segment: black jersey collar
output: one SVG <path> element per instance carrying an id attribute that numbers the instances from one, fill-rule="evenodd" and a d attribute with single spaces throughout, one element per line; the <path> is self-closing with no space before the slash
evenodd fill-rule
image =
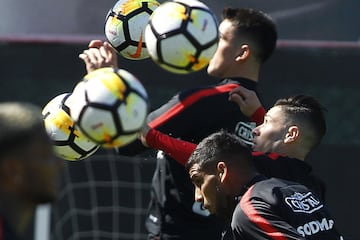
<path id="1" fill-rule="evenodd" d="M 236 77 L 232 78 L 226 78 L 221 80 L 221 83 L 236 83 L 248 89 L 252 89 L 252 90 L 256 89 L 257 86 L 257 82 L 256 81 L 245 78 L 239 77 Z"/>
<path id="2" fill-rule="evenodd" d="M 244 185 L 241 191 L 237 197 L 234 199 L 237 201 L 239 201 L 242 196 L 250 187 L 256 183 L 267 179 L 267 177 L 261 174 L 259 174 L 257 175 L 250 180 L 249 182 Z"/>

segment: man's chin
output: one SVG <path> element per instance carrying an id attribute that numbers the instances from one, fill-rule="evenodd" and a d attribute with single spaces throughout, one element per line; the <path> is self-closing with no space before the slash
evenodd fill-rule
<path id="1" fill-rule="evenodd" d="M 207 70 L 207 74 L 211 76 L 216 77 L 214 74 L 213 70 L 212 69 L 208 67 Z"/>

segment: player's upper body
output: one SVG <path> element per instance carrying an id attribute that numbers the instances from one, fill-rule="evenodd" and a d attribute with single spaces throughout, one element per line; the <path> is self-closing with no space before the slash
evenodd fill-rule
<path id="1" fill-rule="evenodd" d="M 251 140 L 251 131 L 255 124 L 249 123 L 249 119 L 239 111 L 237 105 L 228 101 L 229 92 L 240 85 L 255 91 L 261 66 L 272 54 L 276 46 L 277 34 L 276 27 L 272 19 L 260 11 L 249 9 L 224 9 L 223 14 L 223 19 L 219 26 L 220 35 L 217 49 L 209 64 L 207 71 L 209 75 L 221 79 L 219 83 L 209 86 L 182 91 L 174 96 L 170 101 L 149 114 L 148 119 L 149 126 L 177 138 L 196 143 L 211 133 L 220 129 L 227 129 L 240 135 L 247 141 Z M 152 235 L 161 235 L 161 239 L 185 239 L 189 240 L 202 238 L 211 239 L 218 239 L 220 235 L 219 229 L 221 225 L 216 219 L 206 216 L 207 212 L 200 208 L 193 200 L 193 187 L 183 166 L 166 155 L 162 157 L 159 154 L 152 184 L 152 196 L 149 215 L 147 221 L 147 228 Z M 95 49 L 89 49 L 80 56 L 86 64 L 88 69 L 109 64 L 111 58 L 108 54 L 99 64 L 98 57 L 106 53 L 106 46 L 101 46 L 94 44 L 93 47 L 101 49 L 96 54 L 92 54 Z M 120 154 L 128 155 L 138 154 L 147 149 L 138 141 L 118 150 Z"/>
<path id="2" fill-rule="evenodd" d="M 235 135 L 224 131 L 220 131 L 210 135 L 201 141 L 193 152 L 185 166 L 195 187 L 195 200 L 199 202 L 212 214 L 224 219 L 228 224 L 222 235 L 222 239 L 252 240 L 265 239 L 327 239 L 342 240 L 341 236 L 337 230 L 334 218 L 330 215 L 325 205 L 318 196 L 302 184 L 277 178 L 268 179 L 257 171 L 249 148 Z"/>
<path id="3" fill-rule="evenodd" d="M 149 125 L 161 131 L 191 142 L 197 143 L 205 136 L 213 132 L 223 128 L 235 132 L 240 136 L 242 136 L 244 141 L 250 142 L 251 131 L 255 124 L 251 123 L 238 109 L 237 105 L 233 103 L 229 103 L 227 99 L 230 90 L 240 85 L 248 87 L 255 90 L 256 83 L 247 79 L 241 78 L 235 78 L 231 79 L 226 79 L 215 85 L 197 89 L 182 92 L 160 108 L 149 115 Z M 153 219 L 162 219 L 161 213 L 165 212 L 166 216 L 161 224 L 161 232 L 169 234 L 180 235 L 182 239 L 197 239 L 206 232 L 209 238 L 214 237 L 221 232 L 215 228 L 222 226 L 212 217 L 205 216 L 207 211 L 202 211 L 194 201 L 193 192 L 193 187 L 187 173 L 182 165 L 175 161 L 168 154 L 162 157 L 158 157 L 157 166 L 153 180 L 152 188 L 153 200 L 147 225 L 151 232 L 156 232 L 155 228 L 159 226 Z M 207 225 L 212 221 L 214 225 Z M 160 205 L 160 212 L 157 205 Z M 194 229 L 200 232 L 197 234 Z"/>
<path id="4" fill-rule="evenodd" d="M 306 187 L 298 183 L 276 178 L 270 178 L 270 179 L 257 182 L 253 185 L 239 198 L 240 200 L 234 211 L 231 222 L 231 233 L 225 234 L 223 239 L 249 240 L 286 239 L 297 239 L 320 240 L 324 239 L 333 240 L 342 240 L 341 236 L 336 227 L 335 220 L 330 214 L 324 203 L 319 197 Z M 229 238 L 224 237 L 229 235 Z"/>
<path id="5" fill-rule="evenodd" d="M 29 231 L 37 205 L 54 201 L 57 196 L 60 185 L 60 176 L 63 165 L 63 161 L 55 157 L 52 143 L 45 129 L 43 120 L 40 108 L 27 103 L 10 102 L 10 103 L 0 103 L 0 239 L 6 240 L 29 239 L 26 235 Z"/>
<path id="6" fill-rule="evenodd" d="M 258 171 L 268 177 L 276 177 L 301 183 L 305 185 L 318 194 L 321 199 L 325 198 L 325 184 L 313 174 L 311 166 L 304 161 L 306 157 L 314 147 L 318 145 L 326 130 L 326 124 L 322 106 L 313 97 L 300 95 L 286 99 L 279 99 L 271 109 L 266 113 L 264 122 L 259 124 L 259 115 L 263 115 L 264 111 L 254 93 L 239 86 L 235 91 L 242 95 L 242 101 L 248 102 L 249 106 L 251 101 L 256 103 L 245 111 L 251 114 L 250 119 L 254 120 L 258 125 L 253 131 L 254 133 L 253 159 Z M 144 142 L 152 147 L 163 150 L 179 163 L 185 165 L 189 157 L 196 147 L 196 144 L 173 138 L 158 131 L 150 128 L 148 131 L 144 131 L 145 137 Z"/>

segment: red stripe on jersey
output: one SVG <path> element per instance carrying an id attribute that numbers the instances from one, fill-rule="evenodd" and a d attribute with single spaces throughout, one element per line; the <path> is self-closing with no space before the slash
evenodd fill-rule
<path id="1" fill-rule="evenodd" d="M 280 156 L 279 154 L 275 153 L 270 153 L 266 154 L 262 152 L 252 152 L 252 155 L 255 156 L 266 156 L 273 160 L 277 160 Z"/>
<path id="2" fill-rule="evenodd" d="M 275 153 L 271 153 L 267 154 L 268 157 L 273 160 L 277 160 L 280 156 L 279 154 Z"/>
<path id="3" fill-rule="evenodd" d="M 192 95 L 188 96 L 190 97 L 185 98 L 185 100 L 178 103 L 173 106 L 166 112 L 157 118 L 147 124 L 152 128 L 155 128 L 165 122 L 172 117 L 176 115 L 187 107 L 198 101 L 200 99 L 206 97 L 231 91 L 233 89 L 239 86 L 238 84 L 225 84 L 227 85 L 223 85 L 212 88 L 201 90 Z"/>
<path id="4" fill-rule="evenodd" d="M 269 238 L 269 239 L 278 240 L 287 240 L 286 236 L 271 225 L 271 223 L 261 216 L 251 203 L 251 194 L 254 186 L 253 186 L 248 189 L 248 190 L 243 196 L 241 199 L 240 204 L 241 208 L 250 220 L 252 222 L 261 229 L 262 229 Z"/>

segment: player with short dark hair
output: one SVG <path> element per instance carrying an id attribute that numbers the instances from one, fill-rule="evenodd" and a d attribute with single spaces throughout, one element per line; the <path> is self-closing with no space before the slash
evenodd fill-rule
<path id="1" fill-rule="evenodd" d="M 264 175 L 259 174 L 253 162 L 250 150 L 236 135 L 221 131 L 210 135 L 199 143 L 186 164 L 190 177 L 195 186 L 195 200 L 199 202 L 213 214 L 221 217 L 227 221 L 229 227 L 223 232 L 222 239 L 248 240 L 283 239 L 339 240 L 343 239 L 337 230 L 334 218 L 330 215 L 324 203 L 308 188 L 298 183 L 276 178 L 267 179 Z"/>
<path id="2" fill-rule="evenodd" d="M 250 145 L 252 137 L 251 131 L 255 125 L 250 119 L 239 111 L 237 105 L 228 101 L 228 96 L 230 91 L 240 86 L 256 91 L 261 66 L 272 54 L 276 46 L 277 32 L 275 23 L 268 15 L 258 10 L 246 8 L 226 8 L 223 12 L 223 19 L 219 26 L 220 37 L 218 43 L 218 47 L 207 68 L 208 74 L 222 80 L 213 85 L 190 89 L 179 92 L 167 103 L 150 113 L 147 120 L 148 126 L 177 138 L 196 143 L 210 134 L 220 129 L 226 129 L 235 133 Z M 182 165 L 175 161 L 168 155 L 159 152 L 152 183 L 151 198 L 146 226 L 149 233 L 149 239 L 182 239 L 186 240 L 199 239 L 219 239 L 221 234 L 222 222 L 208 214 L 198 203 L 194 202 L 193 187 L 187 173 Z M 95 41 L 89 44 L 90 48 L 80 56 L 86 64 L 87 68 L 91 70 L 94 66 L 115 65 L 111 61 L 111 56 L 107 54 L 107 46 Z M 140 140 L 119 149 L 119 154 L 126 155 L 138 154 L 148 149 L 143 146 Z"/>
<path id="3" fill-rule="evenodd" d="M 259 120 L 264 111 L 255 93 L 241 86 L 231 91 L 230 96 L 231 100 L 238 103 L 242 111 L 250 116 L 258 125 L 253 131 L 254 135 L 253 144 L 253 159 L 258 171 L 268 177 L 275 177 L 298 182 L 305 185 L 316 193 L 324 201 L 326 189 L 323 181 L 313 174 L 311 166 L 305 162 L 306 158 L 309 154 L 319 143 L 326 131 L 326 123 L 324 113 L 325 109 L 314 97 L 303 95 L 297 95 L 292 97 L 279 99 L 263 118 L 264 120 Z M 151 147 L 163 150 L 181 164 L 185 165 L 190 155 L 196 147 L 196 144 L 176 139 L 162 133 L 154 129 L 144 130 L 143 142 Z"/>
<path id="4" fill-rule="evenodd" d="M 15 102 L 0 103 L 0 240 L 6 240 L 27 239 L 26 235 L 29 231 L 37 205 L 54 201 L 56 199 L 60 185 L 60 175 L 62 168 L 63 161 L 55 157 L 52 143 L 45 129 L 43 120 L 40 108 L 29 103 Z"/>

